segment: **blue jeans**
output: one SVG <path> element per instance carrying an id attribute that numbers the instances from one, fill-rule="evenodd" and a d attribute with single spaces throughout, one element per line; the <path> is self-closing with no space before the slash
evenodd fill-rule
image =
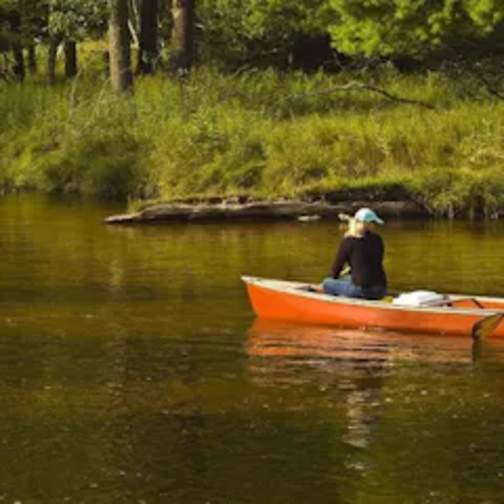
<path id="1" fill-rule="evenodd" d="M 353 298 L 359 298 L 375 300 L 385 297 L 386 293 L 386 288 L 383 286 L 379 286 L 367 288 L 363 288 L 354 284 L 349 276 L 340 279 L 326 278 L 323 282 L 323 288 L 326 293 L 338 296 Z"/>

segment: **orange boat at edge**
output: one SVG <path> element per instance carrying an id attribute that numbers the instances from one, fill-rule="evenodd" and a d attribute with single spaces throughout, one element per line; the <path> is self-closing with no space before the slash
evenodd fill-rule
<path id="1" fill-rule="evenodd" d="M 310 291 L 307 283 L 291 282 L 251 277 L 241 277 L 247 287 L 249 297 L 254 310 L 258 317 L 268 319 L 317 324 L 332 325 L 348 328 L 384 329 L 405 332 L 470 336 L 476 324 L 484 319 L 504 312 L 504 299 L 487 297 L 450 295 L 445 305 L 432 307 L 414 307 L 397 305 L 387 302 L 339 297 Z M 504 338 L 504 319 L 493 329 L 492 336 Z"/>

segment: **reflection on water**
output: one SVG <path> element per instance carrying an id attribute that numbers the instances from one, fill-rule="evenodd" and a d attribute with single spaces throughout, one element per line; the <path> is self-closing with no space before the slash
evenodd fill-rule
<path id="1" fill-rule="evenodd" d="M 108 228 L 100 220 L 113 209 L 96 204 L 51 200 L 34 195 L 0 199 L 0 404 L 0 502 L 45 503 L 285 503 L 328 502 L 355 503 L 497 502 L 504 493 L 504 406 L 502 402 L 504 347 L 500 341 L 489 341 L 474 349 L 468 339 L 339 330 L 254 321 L 239 275 L 245 273 L 289 279 L 312 280 L 325 276 L 339 235 L 332 223 L 255 223 L 164 226 L 143 228 Z M 395 286 L 504 295 L 503 285 L 495 281 L 503 271 L 504 226 L 500 223 L 391 223 L 385 228 L 389 274 Z M 480 257 L 478 271 L 473 270 L 475 249 Z"/>
<path id="2" fill-rule="evenodd" d="M 368 448 L 374 427 L 379 421 L 382 404 L 390 400 L 383 396 L 382 390 L 386 377 L 391 375 L 395 366 L 404 366 L 408 364 L 482 364 L 483 360 L 504 363 L 504 342 L 496 340 L 489 343 L 479 342 L 474 344 L 470 338 L 437 336 L 417 334 L 406 335 L 397 333 L 341 329 L 330 327 L 296 324 L 278 321 L 256 319 L 249 330 L 247 349 L 251 358 L 250 371 L 253 378 L 262 385 L 277 386 L 283 384 L 300 385 L 304 379 L 309 381 L 313 376 L 299 372 L 304 366 L 339 377 L 338 389 L 345 392 L 344 404 L 346 430 L 342 437 L 344 442 L 356 448 Z"/>
<path id="3" fill-rule="evenodd" d="M 352 330 L 330 327 L 296 324 L 278 321 L 256 319 L 248 333 L 248 351 L 250 356 L 277 358 L 274 362 L 274 367 L 300 363 L 327 368 L 328 365 L 335 366 L 340 370 L 348 367 L 352 370 L 366 368 L 380 371 L 380 375 L 386 369 L 396 364 L 403 365 L 408 362 L 421 363 L 469 363 L 489 353 L 494 360 L 504 359 L 504 342 L 498 339 L 475 347 L 470 337 L 454 337 L 419 334 L 405 334 L 390 332 Z"/>

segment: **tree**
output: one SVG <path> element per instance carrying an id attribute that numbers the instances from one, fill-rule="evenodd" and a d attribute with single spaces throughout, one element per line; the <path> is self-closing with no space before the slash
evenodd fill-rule
<path id="1" fill-rule="evenodd" d="M 75 40 L 69 39 L 65 41 L 64 49 L 65 59 L 65 73 L 66 77 L 71 78 L 77 75 L 78 70 L 77 49 L 77 44 Z"/>
<path id="2" fill-rule="evenodd" d="M 1 44 L 4 48 L 4 52 L 11 50 L 14 62 L 9 72 L 18 82 L 22 82 L 25 77 L 25 62 L 23 48 L 24 37 L 23 36 L 23 19 L 24 3 L 20 0 L 2 0 L 0 3 L 0 34 Z"/>
<path id="3" fill-rule="evenodd" d="M 323 51 L 322 60 L 330 50 L 327 27 L 334 17 L 327 0 L 200 0 L 198 4 L 198 18 L 203 28 L 204 50 L 208 55 L 235 66 L 248 65 L 272 65 L 290 66 L 298 46 L 302 50 L 308 46 L 313 49 L 306 59 L 320 63 L 319 53 Z"/>
<path id="4" fill-rule="evenodd" d="M 45 0 L 47 4 L 48 17 L 47 22 L 47 29 L 49 49 L 48 58 L 48 81 L 53 84 L 55 77 L 55 67 L 57 51 L 60 44 L 64 41 L 65 67 L 66 77 L 74 77 L 77 73 L 77 43 L 91 36 L 103 34 L 106 25 L 107 13 L 107 5 L 106 0 Z"/>
<path id="5" fill-rule="evenodd" d="M 423 56 L 430 51 L 459 44 L 463 41 L 471 40 L 480 43 L 493 34 L 499 24 L 504 21 L 504 3 L 500 0 L 465 0 L 459 1 L 446 0 L 328 0 L 335 14 L 330 30 L 334 45 L 346 54 L 362 54 L 367 56 L 380 55 L 402 55 Z"/>
<path id="6" fill-rule="evenodd" d="M 28 68 L 31 74 L 33 75 L 37 73 L 37 55 L 36 46 L 34 42 L 33 42 L 28 45 Z"/>
<path id="7" fill-rule="evenodd" d="M 110 75 L 113 89 L 119 92 L 125 92 L 132 88 L 133 82 L 133 78 L 131 70 L 130 39 L 128 23 L 128 0 L 109 0 L 110 12 L 109 27 Z"/>
<path id="8" fill-rule="evenodd" d="M 193 65 L 195 53 L 195 0 L 172 0 L 172 10 L 173 26 L 171 40 L 170 70 L 172 73 L 185 72 L 189 71 Z"/>
<path id="9" fill-rule="evenodd" d="M 54 85 L 56 81 L 56 70 L 57 56 L 58 48 L 61 42 L 61 38 L 57 35 L 53 35 L 49 37 L 48 45 L 47 64 L 47 81 L 49 85 Z"/>
<path id="10" fill-rule="evenodd" d="M 23 82 L 26 74 L 22 40 L 21 11 L 16 10 L 11 13 L 12 50 L 14 58 L 13 74 L 18 82 Z"/>
<path id="11" fill-rule="evenodd" d="M 138 72 L 144 74 L 149 74 L 154 72 L 158 57 L 158 15 L 159 7 L 158 0 L 142 0 L 140 7 L 140 32 L 139 41 L 138 64 Z"/>

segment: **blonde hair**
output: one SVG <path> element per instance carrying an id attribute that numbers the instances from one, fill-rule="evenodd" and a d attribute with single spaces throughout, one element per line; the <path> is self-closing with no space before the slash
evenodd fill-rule
<path id="1" fill-rule="evenodd" d="M 339 214 L 339 219 L 347 223 L 348 227 L 344 235 L 345 238 L 351 237 L 356 238 L 362 238 L 366 230 L 368 230 L 370 226 L 366 223 L 358 221 L 354 218 L 345 214 Z"/>

